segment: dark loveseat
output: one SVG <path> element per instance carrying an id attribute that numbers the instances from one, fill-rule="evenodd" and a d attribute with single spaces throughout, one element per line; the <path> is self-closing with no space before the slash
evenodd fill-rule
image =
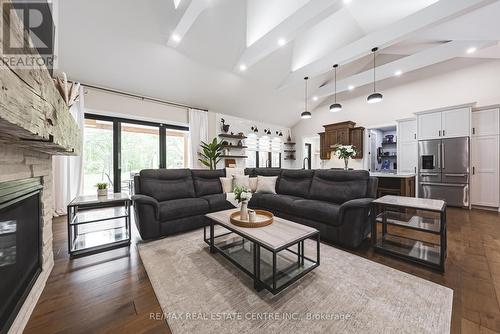
<path id="1" fill-rule="evenodd" d="M 372 177 L 365 171 L 305 170 L 292 170 L 252 168 L 244 170 L 249 177 L 264 176 L 278 176 L 276 187 L 277 194 L 269 194 L 257 193 L 253 195 L 248 207 L 265 209 L 271 211 L 277 216 L 299 223 L 317 228 L 320 232 L 321 239 L 352 248 L 358 247 L 367 236 L 370 230 L 369 205 L 375 197 L 377 189 L 377 179 Z M 225 170 L 210 171 L 206 170 L 143 170 L 134 179 L 135 193 L 133 197 L 136 224 L 143 239 L 152 239 L 194 229 L 205 225 L 209 222 L 203 217 L 206 213 L 234 208 L 232 204 L 225 199 L 219 179 L 225 176 Z"/>

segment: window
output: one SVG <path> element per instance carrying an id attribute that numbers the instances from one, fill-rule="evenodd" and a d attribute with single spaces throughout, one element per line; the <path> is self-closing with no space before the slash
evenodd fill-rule
<path id="1" fill-rule="evenodd" d="M 259 138 L 258 143 L 258 167 L 263 168 L 270 167 L 271 165 L 270 153 L 271 151 L 271 142 L 270 138 L 266 136 L 263 136 Z"/>
<path id="2" fill-rule="evenodd" d="M 246 160 L 246 167 L 250 168 L 254 168 L 257 167 L 258 138 L 257 137 L 254 133 L 250 133 L 245 140 L 245 146 L 247 146 L 246 153 L 248 157 Z"/>
<path id="3" fill-rule="evenodd" d="M 92 119 L 85 119 L 84 126 L 83 165 L 83 176 L 84 180 L 83 187 L 83 194 L 94 194 L 96 191 L 96 184 L 99 182 L 105 182 L 109 184 L 112 191 L 113 187 L 113 123 L 108 121 L 104 121 Z"/>
<path id="4" fill-rule="evenodd" d="M 170 125 L 90 114 L 86 114 L 84 133 L 84 171 L 83 190 L 84 194 L 95 194 L 97 182 L 105 182 L 109 184 L 109 192 L 131 192 L 133 187 L 133 176 L 144 169 L 157 168 L 187 168 L 188 150 L 188 127 Z"/>
<path id="5" fill-rule="evenodd" d="M 189 133 L 188 131 L 174 130 L 166 130 L 166 168 L 171 169 L 188 168 L 188 137 Z"/>
<path id="6" fill-rule="evenodd" d="M 281 160 L 282 142 L 281 138 L 276 137 L 272 139 L 271 144 L 271 157 L 270 159 L 271 163 L 271 167 L 278 168 L 282 167 L 281 166 Z"/>

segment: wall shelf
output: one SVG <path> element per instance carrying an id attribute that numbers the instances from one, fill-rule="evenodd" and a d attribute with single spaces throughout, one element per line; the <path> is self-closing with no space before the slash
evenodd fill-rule
<path id="1" fill-rule="evenodd" d="M 245 146 L 231 145 L 222 145 L 221 147 L 224 148 L 231 149 L 235 148 L 233 149 L 245 149 L 249 147 Z"/>
<path id="2" fill-rule="evenodd" d="M 248 156 L 240 155 L 222 155 L 219 157 L 224 158 L 231 158 L 240 159 L 244 159 L 248 158 Z"/>
<path id="3" fill-rule="evenodd" d="M 242 135 L 238 135 L 224 134 L 219 134 L 218 136 L 222 138 L 237 139 L 246 139 L 247 137 Z"/>

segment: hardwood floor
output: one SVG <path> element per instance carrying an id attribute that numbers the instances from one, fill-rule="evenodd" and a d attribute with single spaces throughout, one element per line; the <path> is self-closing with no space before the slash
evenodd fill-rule
<path id="1" fill-rule="evenodd" d="M 53 221 L 55 265 L 45 289 L 26 328 L 25 333 L 169 333 L 168 327 L 163 321 L 149 320 L 150 314 L 161 310 L 138 254 L 135 243 L 129 249 L 119 249 L 70 261 L 67 252 L 66 218 L 58 218 Z M 372 260 L 452 288 L 454 292 L 452 323 L 452 333 L 500 333 L 500 215 L 495 212 L 475 210 L 469 211 L 450 208 L 447 213 L 448 223 L 448 256 L 444 275 L 425 268 L 375 253 L 370 249 L 368 240 L 359 250 L 354 253 Z"/>

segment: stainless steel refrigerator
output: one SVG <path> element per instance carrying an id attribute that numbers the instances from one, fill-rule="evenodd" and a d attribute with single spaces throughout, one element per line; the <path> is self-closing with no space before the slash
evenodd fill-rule
<path id="1" fill-rule="evenodd" d="M 419 141 L 419 197 L 445 200 L 449 206 L 465 207 L 469 207 L 469 180 L 470 152 L 470 137 Z"/>

